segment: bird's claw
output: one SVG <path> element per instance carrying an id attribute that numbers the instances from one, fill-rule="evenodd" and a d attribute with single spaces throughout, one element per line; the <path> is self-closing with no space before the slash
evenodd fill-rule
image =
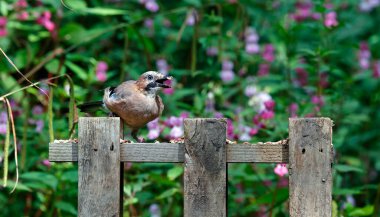
<path id="1" fill-rule="evenodd" d="M 120 144 L 127 143 L 131 143 L 131 141 L 130 140 L 120 139 Z"/>

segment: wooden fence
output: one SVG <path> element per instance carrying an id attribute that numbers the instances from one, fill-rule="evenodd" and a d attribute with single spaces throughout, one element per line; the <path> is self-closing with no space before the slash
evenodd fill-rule
<path id="1" fill-rule="evenodd" d="M 278 142 L 251 144 L 234 144 L 226 143 L 226 121 L 222 119 L 184 119 L 185 142 L 176 144 L 168 143 L 120 143 L 120 118 L 79 118 L 79 143 L 53 143 L 49 145 L 49 160 L 55 162 L 78 162 L 78 215 L 82 217 L 93 216 L 122 216 L 123 196 L 123 162 L 167 162 L 184 163 L 184 217 L 222 217 L 227 216 L 226 204 L 227 190 L 227 163 L 289 163 L 289 208 L 290 216 L 320 217 L 331 216 L 332 164 L 332 121 L 327 118 L 289 118 L 289 139 Z"/>

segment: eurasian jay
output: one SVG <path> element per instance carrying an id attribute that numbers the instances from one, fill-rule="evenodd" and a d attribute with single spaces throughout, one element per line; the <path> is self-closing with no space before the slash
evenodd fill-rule
<path id="1" fill-rule="evenodd" d="M 171 80 L 171 76 L 164 76 L 164 75 L 154 71 L 149 71 L 142 74 L 137 81 L 131 80 L 123 82 L 119 86 L 106 88 L 104 92 L 103 100 L 95 102 L 82 104 L 77 107 L 83 111 L 87 111 L 94 107 L 98 107 L 102 105 L 115 115 L 119 116 L 132 131 L 132 137 L 138 142 L 137 134 L 138 130 L 143 127 L 149 122 L 155 119 L 161 115 L 164 108 L 164 105 L 161 98 L 157 92 L 163 88 L 169 88 L 171 87 L 163 83 L 167 80 Z"/>

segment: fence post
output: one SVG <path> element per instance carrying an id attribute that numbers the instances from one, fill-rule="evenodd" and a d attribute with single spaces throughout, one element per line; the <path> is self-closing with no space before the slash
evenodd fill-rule
<path id="1" fill-rule="evenodd" d="M 198 217 L 202 216 L 213 217 L 223 217 L 227 216 L 226 211 L 226 177 L 227 173 L 226 166 L 226 121 L 223 119 L 184 119 L 185 145 L 185 158 L 184 181 L 184 217 Z"/>
<path id="2" fill-rule="evenodd" d="M 289 194 L 290 205 L 289 203 L 290 216 L 295 217 L 301 216 L 316 217 L 324 217 L 331 216 L 332 188 L 332 121 L 328 118 L 291 118 L 289 121 Z"/>
<path id="3" fill-rule="evenodd" d="M 96 217 L 118 217 L 120 213 L 120 150 L 119 146 L 120 118 L 102 118 L 79 118 L 79 134 L 78 165 L 78 216 L 83 217 L 93 216 Z"/>

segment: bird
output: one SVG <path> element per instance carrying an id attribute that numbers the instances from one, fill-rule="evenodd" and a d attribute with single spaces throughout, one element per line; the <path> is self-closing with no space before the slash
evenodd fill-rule
<path id="1" fill-rule="evenodd" d="M 164 88 L 171 88 L 170 86 L 165 84 L 165 81 L 173 79 L 172 77 L 153 71 L 147 71 L 140 76 L 137 80 L 129 80 L 122 83 L 116 87 L 107 87 L 104 91 L 103 100 L 94 102 L 85 103 L 77 106 L 80 110 L 85 112 L 101 106 L 105 107 L 106 109 L 110 111 L 112 116 L 119 116 L 123 121 L 131 130 L 132 137 L 137 141 L 139 141 L 137 134 L 140 128 L 144 127 L 148 123 L 162 115 L 164 109 L 164 105 L 162 100 L 158 93 Z"/>

